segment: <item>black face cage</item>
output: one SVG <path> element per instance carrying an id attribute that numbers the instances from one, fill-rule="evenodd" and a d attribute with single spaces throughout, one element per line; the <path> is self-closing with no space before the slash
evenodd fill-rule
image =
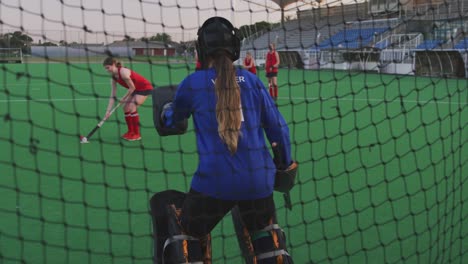
<path id="1" fill-rule="evenodd" d="M 212 17 L 204 22 L 203 26 L 198 31 L 198 40 L 196 44 L 198 59 L 202 65 L 202 69 L 207 67 L 206 62 L 208 56 L 219 50 L 225 50 L 229 55 L 233 62 L 240 58 L 240 44 L 239 31 L 227 20 L 221 17 Z"/>

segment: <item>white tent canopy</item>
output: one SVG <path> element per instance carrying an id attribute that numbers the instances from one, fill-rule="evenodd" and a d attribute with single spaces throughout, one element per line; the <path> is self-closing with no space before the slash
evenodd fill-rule
<path id="1" fill-rule="evenodd" d="M 285 22 L 284 21 L 284 8 L 289 5 L 295 3 L 299 1 L 297 0 L 273 0 L 271 1 L 275 3 L 280 7 L 281 11 L 281 23 Z"/>
<path id="2" fill-rule="evenodd" d="M 298 2 L 298 0 L 273 0 L 271 1 L 275 3 L 282 9 L 287 6 L 293 3 Z"/>

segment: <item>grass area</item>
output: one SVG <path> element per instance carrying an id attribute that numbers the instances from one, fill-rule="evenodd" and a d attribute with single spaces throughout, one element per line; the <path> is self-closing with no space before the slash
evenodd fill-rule
<path id="1" fill-rule="evenodd" d="M 289 250 L 296 263 L 462 263 L 468 261 L 468 220 L 468 145 L 468 89 L 466 80 L 429 78 L 330 71 L 283 70 L 279 74 L 280 88 L 279 108 L 289 124 L 293 146 L 293 154 L 300 164 L 297 186 L 292 191 L 293 211 L 285 210 L 281 195 L 275 194 L 279 222 L 286 232 Z M 0 258 L 2 263 L 149 263 L 151 255 L 151 226 L 147 203 L 153 193 L 167 189 L 188 190 L 192 174 L 197 165 L 195 139 L 192 125 L 186 135 L 160 138 L 152 126 L 151 98 L 140 109 L 143 141 L 126 143 L 119 138 L 126 128 L 122 112 L 117 112 L 93 137 L 90 144 L 79 144 L 79 135 L 88 133 L 104 115 L 110 90 L 109 79 L 99 61 L 73 64 L 45 63 L 0 65 L 0 117 L 3 121 L 0 136 L 0 185 L 3 201 L 0 205 Z M 213 247 L 214 263 L 242 263 L 230 217 L 226 217 L 213 232 Z M 145 76 L 158 86 L 177 83 L 193 70 L 182 64 L 148 64 L 134 61 L 124 64 Z M 259 77 L 266 83 L 262 72 Z"/>

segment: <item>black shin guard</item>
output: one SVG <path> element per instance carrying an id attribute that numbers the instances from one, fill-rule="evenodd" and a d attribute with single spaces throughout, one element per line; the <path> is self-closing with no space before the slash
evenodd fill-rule
<path id="1" fill-rule="evenodd" d="M 201 239 L 188 236 L 183 233 L 179 221 L 179 214 L 185 197 L 185 193 L 169 190 L 154 195 L 150 201 L 153 224 L 154 250 L 154 263 L 158 264 L 189 263 L 211 263 L 211 237 L 209 234 L 205 237 Z"/>

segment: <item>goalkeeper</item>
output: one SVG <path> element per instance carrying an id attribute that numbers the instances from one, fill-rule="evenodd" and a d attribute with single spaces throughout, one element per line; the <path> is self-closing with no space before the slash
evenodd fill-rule
<path id="1" fill-rule="evenodd" d="M 288 164 L 291 169 L 298 166 L 292 161 L 288 127 L 260 79 L 246 70 L 234 68 L 233 62 L 239 59 L 240 43 L 238 30 L 226 19 L 219 17 L 213 17 L 204 22 L 198 32 L 197 53 L 203 68 L 188 76 L 180 83 L 173 101 L 164 106 L 161 115 L 164 126 L 169 127 L 192 116 L 196 133 L 199 164 L 191 183 L 191 187 L 181 207 L 180 222 L 183 232 L 193 237 L 201 238 L 209 234 L 218 223 L 234 206 L 238 205 L 241 216 L 251 237 L 258 263 L 271 263 L 272 259 L 276 262 L 281 258 L 284 263 L 293 263 L 285 248 L 279 248 L 277 241 L 278 235 L 269 228 L 275 216 L 275 207 L 273 196 L 276 168 L 269 151 L 270 148 L 264 137 L 264 131 L 269 142 L 279 144 L 283 164 Z"/>

